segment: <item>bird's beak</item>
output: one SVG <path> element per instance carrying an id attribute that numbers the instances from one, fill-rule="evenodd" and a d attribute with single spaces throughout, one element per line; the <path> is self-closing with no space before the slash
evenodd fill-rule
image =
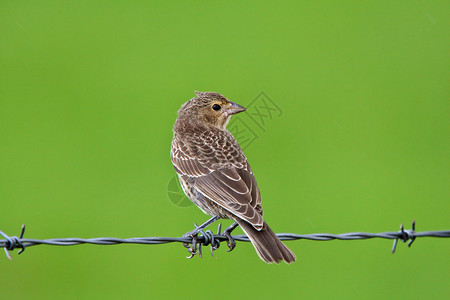
<path id="1" fill-rule="evenodd" d="M 226 110 L 228 114 L 228 115 L 232 115 L 241 112 L 246 111 L 246 108 L 236 103 L 230 101 L 231 106 Z"/>

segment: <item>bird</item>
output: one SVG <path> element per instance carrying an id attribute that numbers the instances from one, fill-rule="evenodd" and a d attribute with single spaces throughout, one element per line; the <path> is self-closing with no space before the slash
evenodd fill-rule
<path id="1" fill-rule="evenodd" d="M 196 254 L 195 242 L 198 234 L 207 226 L 219 219 L 231 219 L 235 222 L 223 232 L 228 238 L 229 251 L 233 250 L 236 244 L 230 234 L 233 229 L 239 226 L 249 238 L 260 258 L 267 263 L 278 263 L 284 261 L 289 264 L 296 261 L 296 255 L 281 241 L 264 220 L 260 191 L 253 172 L 247 159 L 237 141 L 226 127 L 233 115 L 246 111 L 244 107 L 229 100 L 219 93 L 213 92 L 195 92 L 196 96 L 182 105 L 178 112 L 178 116 L 173 127 L 173 137 L 171 147 L 171 160 L 178 176 L 181 187 L 188 198 L 205 213 L 213 217 L 200 226 L 184 235 L 193 238 L 191 253 L 191 257 Z"/>

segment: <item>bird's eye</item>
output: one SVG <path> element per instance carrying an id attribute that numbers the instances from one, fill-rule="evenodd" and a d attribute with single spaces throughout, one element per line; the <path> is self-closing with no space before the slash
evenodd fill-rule
<path id="1" fill-rule="evenodd" d="M 217 111 L 221 109 L 221 106 L 217 104 L 214 104 L 212 107 L 213 110 Z"/>

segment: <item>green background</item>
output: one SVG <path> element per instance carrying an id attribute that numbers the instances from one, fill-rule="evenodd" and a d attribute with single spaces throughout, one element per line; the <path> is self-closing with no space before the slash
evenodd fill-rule
<path id="1" fill-rule="evenodd" d="M 174 174 L 169 156 L 172 128 L 180 105 L 194 96 L 194 90 L 219 92 L 241 105 L 248 105 L 263 90 L 284 112 L 267 123 L 264 130 L 254 127 L 258 137 L 245 151 L 260 184 L 266 220 L 276 232 L 313 233 L 373 232 L 396 231 L 403 222 L 408 229 L 415 218 L 418 231 L 450 229 L 449 216 L 449 7 L 449 1 L 309 1 L 277 2 L 135 1 L 0 1 L 0 230 L 16 236 L 22 223 L 27 223 L 26 238 L 179 236 L 207 218 L 198 208 L 175 206 L 167 196 L 167 186 Z M 396 255 L 390 254 L 391 240 L 341 241 L 319 242 L 305 240 L 286 242 L 299 258 L 295 264 L 267 265 L 260 260 L 249 243 L 241 243 L 229 254 L 222 245 L 213 258 L 206 252 L 202 259 L 185 260 L 187 253 L 181 244 L 100 246 L 88 245 L 67 247 L 35 246 L 19 256 L 14 252 L 12 262 L 0 256 L 0 292 L 3 299 L 85 299 L 137 297 L 264 298 L 280 296 L 287 299 L 441 299 L 449 296 L 450 239 L 418 239 L 410 249 L 400 242 Z M 250 124 L 249 112 L 237 116 Z"/>

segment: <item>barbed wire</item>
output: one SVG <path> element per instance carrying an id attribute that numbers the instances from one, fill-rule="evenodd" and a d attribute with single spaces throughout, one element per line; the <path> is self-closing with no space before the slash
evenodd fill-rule
<path id="1" fill-rule="evenodd" d="M 25 230 L 25 225 L 22 225 L 22 229 L 19 237 L 13 236 L 9 236 L 0 230 L 0 235 L 6 239 L 0 241 L 0 247 L 4 249 L 7 257 L 11 260 L 10 251 L 16 249 L 20 249 L 17 254 L 21 254 L 28 247 L 39 245 L 66 246 L 70 246 L 84 244 L 107 245 L 128 244 L 137 244 L 156 245 L 177 242 L 188 244 L 192 242 L 192 237 L 151 237 L 129 238 L 124 239 L 111 237 L 89 238 L 90 239 L 76 238 L 58 238 L 42 240 L 38 239 L 29 239 L 23 238 Z M 317 241 L 344 240 L 360 240 L 377 238 L 388 239 L 394 239 L 392 250 L 394 254 L 399 240 L 405 242 L 409 241 L 408 247 L 410 247 L 416 238 L 426 237 L 445 238 L 450 238 L 450 230 L 415 232 L 415 221 L 412 221 L 412 230 L 405 230 L 402 223 L 400 231 L 394 232 L 373 233 L 357 232 L 338 234 L 323 233 L 307 234 L 281 233 L 276 235 L 282 240 L 299 240 L 303 239 Z M 211 246 L 211 253 L 220 246 L 220 242 L 228 241 L 228 236 L 221 234 L 221 223 L 216 234 L 209 230 L 201 231 L 197 239 L 199 246 L 199 254 L 201 257 L 201 246 Z M 246 235 L 233 235 L 233 239 L 237 241 L 246 242 L 250 241 Z"/>

